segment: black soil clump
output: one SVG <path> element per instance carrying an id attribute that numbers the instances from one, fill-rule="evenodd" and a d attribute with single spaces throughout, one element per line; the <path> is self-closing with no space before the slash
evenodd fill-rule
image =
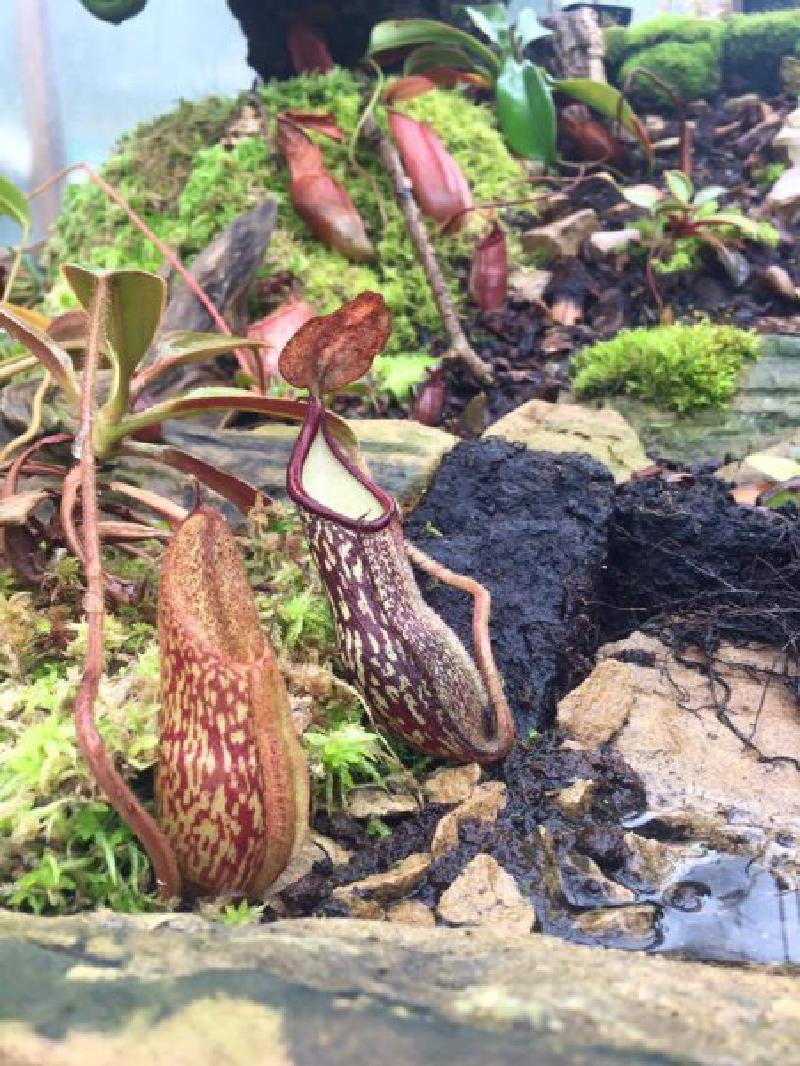
<path id="1" fill-rule="evenodd" d="M 598 640 L 598 605 L 614 496 L 613 479 L 604 467 L 588 457 L 570 454 L 536 453 L 496 438 L 458 444 L 444 460 L 425 497 L 406 523 L 406 536 L 419 548 L 450 569 L 475 577 L 492 593 L 492 641 L 497 664 L 504 679 L 519 737 L 550 725 L 557 701 L 591 671 Z M 472 602 L 468 595 L 418 575 L 425 599 L 450 624 L 468 648 L 471 643 Z"/>
<path id="2" fill-rule="evenodd" d="M 619 490 L 610 533 L 604 607 L 599 613 L 603 621 L 602 641 L 620 639 L 645 626 L 685 646 L 693 644 L 711 653 L 722 641 L 770 643 L 797 657 L 800 637 L 800 523 L 793 507 L 774 512 L 736 505 L 726 485 L 709 474 L 672 481 L 656 477 L 630 483 Z"/>

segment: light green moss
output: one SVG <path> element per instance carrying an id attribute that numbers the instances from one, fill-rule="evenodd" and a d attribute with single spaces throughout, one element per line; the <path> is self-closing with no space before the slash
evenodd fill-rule
<path id="1" fill-rule="evenodd" d="M 581 350 L 573 360 L 574 390 L 580 397 L 623 393 L 680 413 L 704 407 L 721 407 L 734 396 L 743 364 L 758 357 L 759 341 L 754 333 L 733 327 L 701 323 L 696 325 L 679 324 L 651 329 L 624 330 L 611 340 Z"/>
<path id="2" fill-rule="evenodd" d="M 673 42 L 663 42 L 631 55 L 622 66 L 619 77 L 621 84 L 625 82 L 628 75 L 634 68 L 645 67 L 672 86 L 683 99 L 689 101 L 713 95 L 720 88 L 721 72 L 719 52 L 715 46 L 704 42 L 690 44 Z M 657 86 L 644 78 L 636 78 L 631 87 L 631 99 L 639 107 L 670 105 L 669 97 Z"/>
<path id="3" fill-rule="evenodd" d="M 287 172 L 274 146 L 252 137 L 229 150 L 208 141 L 200 148 L 193 135 L 191 167 L 179 189 L 171 176 L 151 172 L 152 189 L 139 188 L 142 153 L 138 138 L 156 136 L 150 126 L 127 137 L 106 169 L 136 201 L 150 225 L 188 260 L 234 216 L 270 194 L 279 204 L 279 225 L 270 242 L 264 272 L 291 272 L 298 280 L 306 297 L 320 312 L 327 312 L 366 288 L 381 292 L 392 310 L 394 324 L 389 353 L 414 353 L 442 331 L 438 313 L 383 171 L 373 153 L 359 145 L 356 168 L 349 159 L 347 145 L 320 140 L 329 170 L 345 187 L 364 218 L 379 254 L 376 265 L 352 264 L 314 239 L 289 204 Z M 459 91 L 435 91 L 403 106 L 412 116 L 430 122 L 469 177 L 476 202 L 520 198 L 531 193 L 520 165 L 507 151 L 489 108 L 472 102 Z M 117 209 L 109 208 L 98 191 L 81 185 L 71 190 L 50 248 L 52 263 L 76 260 L 108 266 L 118 265 L 156 267 L 160 258 Z M 292 109 L 332 112 L 349 139 L 367 99 L 363 86 L 352 72 L 337 69 L 326 75 L 308 75 L 264 86 L 262 95 L 271 130 L 277 113 Z M 482 222 L 473 218 L 463 235 L 437 238 L 437 250 L 455 296 L 463 302 L 463 285 L 458 275 Z M 50 305 L 65 306 L 66 291 L 58 286 Z M 162 119 L 177 139 L 181 137 L 171 115 Z M 199 104 L 192 132 L 204 128 Z M 218 115 L 219 102 L 214 102 L 212 117 Z"/>

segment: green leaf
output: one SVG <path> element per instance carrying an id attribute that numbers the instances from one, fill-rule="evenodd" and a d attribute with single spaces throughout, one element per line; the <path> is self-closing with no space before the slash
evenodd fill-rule
<path id="1" fill-rule="evenodd" d="M 491 41 L 505 54 L 509 54 L 511 50 L 511 42 L 507 12 L 504 3 L 490 3 L 472 6 L 467 6 L 463 9 L 477 29 Z"/>
<path id="2" fill-rule="evenodd" d="M 0 175 L 0 216 L 9 217 L 24 229 L 31 224 L 31 210 L 29 202 L 22 192 L 11 182 Z"/>
<path id="3" fill-rule="evenodd" d="M 728 190 L 724 187 L 720 186 L 708 186 L 698 191 L 695 195 L 693 201 L 693 206 L 698 207 L 719 201 L 722 197 L 726 195 Z"/>
<path id="4" fill-rule="evenodd" d="M 158 275 L 138 270 L 119 270 L 106 273 L 109 305 L 106 326 L 106 338 L 119 365 L 120 375 L 127 380 L 133 373 L 155 337 L 163 312 L 166 295 L 166 285 Z M 93 305 L 98 282 L 103 272 L 88 269 L 75 264 L 67 264 L 62 267 L 62 273 L 84 309 L 89 313 Z"/>
<path id="5" fill-rule="evenodd" d="M 656 206 L 663 200 L 663 193 L 655 186 L 641 184 L 621 189 L 621 193 L 625 200 L 637 207 L 647 211 L 653 211 Z"/>
<path id="6" fill-rule="evenodd" d="M 66 352 L 44 332 L 36 327 L 23 315 L 12 310 L 8 304 L 0 304 L 0 326 L 12 337 L 23 344 L 30 352 L 51 374 L 54 380 L 58 384 L 73 403 L 78 403 L 79 391 L 72 364 Z"/>
<path id="7" fill-rule="evenodd" d="M 474 70 L 476 66 L 474 59 L 461 48 L 449 46 L 423 45 L 411 52 L 405 61 L 403 71 L 405 75 L 410 75 L 422 73 L 435 67 L 452 67 L 459 70 Z"/>
<path id="8" fill-rule="evenodd" d="M 691 203 L 694 193 L 694 188 L 690 178 L 684 172 L 677 170 L 669 170 L 664 172 L 664 180 L 669 191 L 682 206 L 687 206 Z"/>
<path id="9" fill-rule="evenodd" d="M 551 31 L 541 24 L 536 13 L 533 8 L 525 7 L 520 13 L 514 27 L 514 34 L 519 47 L 524 50 L 532 41 L 551 35 Z"/>
<path id="10" fill-rule="evenodd" d="M 584 79 L 566 79 L 553 82 L 553 89 L 558 91 L 586 105 L 607 118 L 616 121 L 618 116 L 624 128 L 638 139 L 652 165 L 654 155 L 651 142 L 644 126 L 618 89 L 608 84 Z"/>
<path id="11" fill-rule="evenodd" d="M 367 55 L 374 56 L 386 51 L 422 45 L 439 45 L 450 46 L 465 50 L 484 66 L 496 77 L 499 70 L 499 61 L 491 49 L 466 32 L 438 21 L 425 19 L 409 19 L 407 20 L 387 20 L 376 24 L 373 28 L 368 46 Z"/>
<path id="12" fill-rule="evenodd" d="M 375 380 L 377 392 L 384 394 L 400 402 L 408 399 L 415 388 L 425 380 L 426 372 L 439 361 L 435 358 L 424 354 L 410 354 L 393 356 L 381 355 L 374 361 L 372 369 Z"/>
<path id="13" fill-rule="evenodd" d="M 760 223 L 746 216 L 735 211 L 726 212 L 722 211 L 714 214 L 705 220 L 722 225 L 727 225 L 748 239 L 758 242 L 763 242 L 762 227 Z"/>
<path id="14" fill-rule="evenodd" d="M 558 161 L 556 142 L 556 114 L 550 89 L 537 65 L 527 61 L 519 62 L 511 57 L 504 62 L 496 87 L 498 119 L 501 129 L 510 148 L 519 155 L 531 160 L 540 161 L 553 165 Z"/>

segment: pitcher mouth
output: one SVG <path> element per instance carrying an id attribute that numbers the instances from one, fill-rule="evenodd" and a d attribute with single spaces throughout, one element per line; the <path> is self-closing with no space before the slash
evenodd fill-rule
<path id="1" fill-rule="evenodd" d="M 331 430 L 321 398 L 311 395 L 307 413 L 291 455 L 287 473 L 287 490 L 291 499 L 306 511 L 357 532 L 376 532 L 385 529 L 397 512 L 395 499 L 372 481 L 342 447 Z"/>

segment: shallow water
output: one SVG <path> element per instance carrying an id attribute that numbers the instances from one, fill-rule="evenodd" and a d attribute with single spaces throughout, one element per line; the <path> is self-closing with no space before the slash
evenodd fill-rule
<path id="1" fill-rule="evenodd" d="M 749 858 L 712 852 L 706 857 L 686 864 L 655 901 L 660 905 L 659 940 L 653 950 L 660 953 L 677 953 L 687 958 L 724 963 L 764 963 L 800 966 L 800 890 L 784 887 L 773 873 Z"/>

